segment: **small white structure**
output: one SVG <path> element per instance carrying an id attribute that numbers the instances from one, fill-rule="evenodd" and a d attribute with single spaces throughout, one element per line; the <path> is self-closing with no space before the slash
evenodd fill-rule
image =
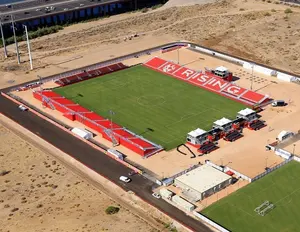
<path id="1" fill-rule="evenodd" d="M 196 128 L 198 129 L 192 131 L 187 134 L 187 142 L 189 142 L 195 145 L 197 144 L 201 144 L 207 140 L 207 135 L 208 135 L 206 131 L 199 128 Z"/>
<path id="2" fill-rule="evenodd" d="M 173 202 L 181 208 L 190 212 L 195 209 L 195 205 L 194 205 L 180 197 L 181 196 L 175 195 L 172 198 L 172 202 Z"/>
<path id="3" fill-rule="evenodd" d="M 122 160 L 124 159 L 124 155 L 120 152 L 114 149 L 108 149 L 107 152 L 116 158 Z"/>
<path id="4" fill-rule="evenodd" d="M 190 192 L 193 196 L 194 200 L 197 201 L 201 200 L 209 196 L 231 184 L 232 177 L 214 168 L 207 164 L 205 164 L 183 175 L 176 178 L 174 184 L 178 187 L 182 189 L 182 191 L 186 191 Z"/>
<path id="5" fill-rule="evenodd" d="M 232 125 L 232 121 L 228 119 L 223 117 L 222 119 L 218 120 L 213 123 L 213 128 L 215 128 L 213 129 L 218 128 L 222 130 L 226 131 L 230 130 Z"/>
<path id="6" fill-rule="evenodd" d="M 86 130 L 78 128 L 73 128 L 71 131 L 78 136 L 82 138 L 87 139 L 87 140 L 92 138 L 93 136 L 94 135 L 90 132 Z"/>
<path id="7" fill-rule="evenodd" d="M 242 118 L 250 122 L 251 121 L 255 120 L 257 119 L 257 115 L 256 111 L 253 110 L 249 108 L 245 108 L 247 109 L 244 109 L 238 112 L 237 114 L 237 118 Z"/>
<path id="8" fill-rule="evenodd" d="M 228 69 L 227 68 L 223 66 L 220 66 L 216 68 L 215 67 L 214 74 L 223 78 L 224 78 L 228 77 L 230 73 Z"/>
<path id="9" fill-rule="evenodd" d="M 283 141 L 288 139 L 294 136 L 294 133 L 289 131 L 281 131 L 277 137 L 277 138 L 279 141 Z"/>
<path id="10" fill-rule="evenodd" d="M 163 188 L 162 187 L 159 191 L 160 195 L 164 198 L 168 199 L 172 199 L 171 198 L 174 194 L 174 193 L 167 189 Z"/>

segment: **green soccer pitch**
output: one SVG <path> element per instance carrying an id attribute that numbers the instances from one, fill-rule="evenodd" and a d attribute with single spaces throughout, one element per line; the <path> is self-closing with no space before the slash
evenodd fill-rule
<path id="1" fill-rule="evenodd" d="M 264 177 L 254 182 L 212 205 L 203 210 L 201 213 L 221 225 L 233 232 L 298 232 L 300 227 L 300 174 L 300 165 L 297 161 L 292 161 Z M 260 216 L 254 211 L 255 208 L 261 205 L 264 201 L 268 201 L 276 206 L 264 216 Z"/>
<path id="2" fill-rule="evenodd" d="M 205 130 L 210 130 L 214 121 L 224 117 L 234 119 L 238 111 L 247 107 L 242 104 L 208 91 L 139 65 L 120 71 L 105 75 L 101 77 L 81 82 L 64 87 L 55 89 L 56 92 L 88 109 L 93 111 L 104 117 L 109 118 L 109 110 L 114 111 L 113 122 L 125 127 L 134 132 L 162 146 L 167 150 L 174 148 L 178 145 L 185 142 L 187 133 L 199 127 Z"/>

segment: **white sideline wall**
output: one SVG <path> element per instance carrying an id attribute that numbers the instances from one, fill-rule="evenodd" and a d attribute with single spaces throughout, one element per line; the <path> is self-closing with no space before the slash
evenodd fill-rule
<path id="1" fill-rule="evenodd" d="M 214 222 L 208 218 L 201 214 L 195 211 L 193 211 L 193 214 L 197 217 L 204 221 L 208 224 L 210 225 L 221 232 L 230 232 L 230 231 L 224 228 L 218 224 Z"/>
<path id="2" fill-rule="evenodd" d="M 295 77 L 288 74 L 282 73 L 283 72 L 278 72 L 277 75 L 277 79 L 288 82 L 292 82 Z"/>
<path id="3" fill-rule="evenodd" d="M 248 69 L 252 69 L 252 67 L 254 71 L 268 76 L 272 76 L 277 77 L 277 79 L 287 82 L 291 82 L 296 79 L 297 79 L 297 77 L 281 72 L 277 71 L 276 69 L 272 69 L 256 64 L 248 62 L 244 60 L 232 57 L 228 55 L 223 54 L 213 51 L 209 49 L 189 44 L 188 46 L 206 54 L 212 55 L 217 57 L 218 58 L 224 59 L 229 61 L 234 62 L 243 66 L 243 68 Z"/>
<path id="4" fill-rule="evenodd" d="M 292 155 L 291 153 L 282 149 L 275 149 L 275 154 L 285 159 L 289 159 Z"/>
<path id="5" fill-rule="evenodd" d="M 219 58 L 231 61 L 241 65 L 243 65 L 244 61 L 240 59 L 235 58 L 228 55 L 223 54 L 216 52 L 212 51 L 208 49 L 197 46 L 193 47 L 197 50 L 210 55 L 213 55 Z"/>
<path id="6" fill-rule="evenodd" d="M 223 168 L 215 164 L 208 160 L 206 160 L 205 163 L 218 170 L 223 172 L 225 170 Z"/>

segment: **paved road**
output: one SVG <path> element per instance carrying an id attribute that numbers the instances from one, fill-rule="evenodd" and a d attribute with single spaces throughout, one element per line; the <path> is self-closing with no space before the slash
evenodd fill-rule
<path id="1" fill-rule="evenodd" d="M 15 21 L 26 20 L 35 18 L 39 18 L 43 16 L 49 15 L 53 15 L 57 14 L 61 12 L 69 12 L 82 9 L 89 8 L 95 6 L 111 3 L 124 2 L 128 0 L 100 0 L 102 1 L 94 0 L 55 0 L 51 0 L 48 2 L 43 2 L 43 4 L 39 3 L 39 1 L 26 2 L 23 4 L 27 4 L 23 7 L 17 8 L 8 8 L 3 5 L 0 9 L 0 18 L 3 23 L 9 23 L 11 19 L 11 14 L 13 14 Z M 56 8 L 46 14 L 45 7 L 49 6 L 48 7 L 52 6 Z"/>
<path id="2" fill-rule="evenodd" d="M 120 175 L 126 175 L 131 170 L 110 158 L 106 155 L 91 147 L 77 138 L 58 128 L 53 126 L 52 124 L 42 119 L 30 112 L 23 112 L 19 111 L 16 104 L 0 95 L 0 112 L 21 125 L 68 154 L 70 154 L 76 159 L 98 173 L 114 182 L 126 190 L 130 190 L 132 191 L 146 201 L 177 220 L 186 225 L 194 231 L 201 232 L 211 231 L 204 224 L 188 216 L 184 213 L 161 199 L 156 199 L 151 196 L 151 190 L 154 183 L 139 175 L 132 176 L 132 182 L 126 184 L 118 180 Z"/>

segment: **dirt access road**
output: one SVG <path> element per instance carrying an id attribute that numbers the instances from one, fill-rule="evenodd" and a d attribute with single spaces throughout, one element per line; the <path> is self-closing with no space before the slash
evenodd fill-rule
<path id="1" fill-rule="evenodd" d="M 21 127 L 17 126 L 11 121 L 0 115 L 0 138 L 0 172 L 7 171 L 8 173 L 0 176 L 0 220 L 1 226 L 0 231 L 8 231 L 12 232 L 23 231 L 103 231 L 147 231 L 151 232 L 164 230 L 164 226 L 157 223 L 151 224 L 147 220 L 142 219 L 143 215 L 134 214 L 132 207 L 116 198 L 115 194 L 108 196 L 106 191 L 104 185 L 96 188 L 86 180 L 65 167 L 63 163 L 23 139 L 22 134 L 17 132 Z M 114 215 L 106 215 L 105 210 L 109 205 L 120 207 L 120 211 Z"/>

